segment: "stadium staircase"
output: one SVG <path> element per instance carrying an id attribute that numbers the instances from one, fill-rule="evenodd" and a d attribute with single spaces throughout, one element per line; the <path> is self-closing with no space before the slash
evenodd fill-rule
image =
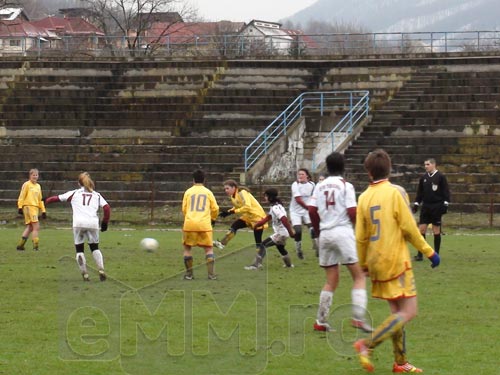
<path id="1" fill-rule="evenodd" d="M 372 122 L 365 127 L 361 135 L 346 152 L 348 169 L 346 176 L 355 183 L 357 191 L 362 191 L 367 186 L 367 178 L 362 163 L 367 153 L 376 148 L 383 148 L 391 155 L 393 163 L 392 181 L 405 187 L 410 195 L 410 199 L 414 199 L 419 176 L 424 173 L 423 164 L 425 158 L 434 157 L 438 164 L 438 169 L 445 173 L 449 181 L 452 194 L 452 209 L 457 212 L 489 212 L 500 190 L 500 181 L 497 173 L 500 163 L 500 124 L 499 119 L 500 92 L 498 88 L 500 83 L 500 65 L 484 67 L 473 65 L 455 66 L 420 67 L 398 92 L 391 101 L 374 112 Z"/>
<path id="2" fill-rule="evenodd" d="M 251 141 L 287 104 L 289 100 L 312 85 L 311 75 L 301 69 L 273 67 L 267 69 L 265 61 L 254 67 L 243 68 L 244 63 L 198 62 L 80 62 L 28 61 L 1 65 L 1 123 L 3 135 L 0 140 L 3 157 L 0 166 L 2 203 L 15 205 L 20 185 L 27 177 L 27 171 L 34 167 L 39 169 L 45 194 L 55 194 L 74 188 L 78 173 L 87 169 L 97 182 L 97 188 L 116 205 L 178 204 L 185 189 L 191 184 L 193 169 L 202 168 L 207 171 L 209 184 L 221 199 L 223 179 L 234 176 L 234 167 L 242 165 L 244 149 Z"/>
<path id="3" fill-rule="evenodd" d="M 300 93 L 310 90 L 370 90 L 373 120 L 346 152 L 349 167 L 348 176 L 360 191 L 366 187 L 366 178 L 361 163 L 366 153 L 376 147 L 387 148 L 394 160 L 394 181 L 403 184 L 412 195 L 425 156 L 436 157 L 440 168 L 451 180 L 454 206 L 465 211 L 486 210 L 487 190 L 498 191 L 498 96 L 499 62 L 493 59 L 473 59 L 443 62 L 438 59 L 418 60 L 294 61 L 4 61 L 0 62 L 0 188 L 2 192 L 0 204 L 14 206 L 22 182 L 26 180 L 28 169 L 35 167 L 41 170 L 41 182 L 46 194 L 56 194 L 75 187 L 77 174 L 86 169 L 97 182 L 97 187 L 115 205 L 178 205 L 184 191 L 191 183 L 191 173 L 196 168 L 204 168 L 208 174 L 208 185 L 222 198 L 222 181 L 229 177 L 238 179 L 243 163 L 243 149 Z M 308 138 L 312 144 L 325 135 L 318 118 L 311 120 Z M 286 197 L 295 172 L 290 170 L 290 180 L 273 182 Z M 259 192 L 266 186 L 250 186 Z"/>

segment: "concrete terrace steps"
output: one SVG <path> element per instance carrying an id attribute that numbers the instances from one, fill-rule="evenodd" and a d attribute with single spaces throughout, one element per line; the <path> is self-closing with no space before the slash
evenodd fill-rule
<path id="1" fill-rule="evenodd" d="M 255 95 L 251 96 L 231 96 L 221 95 L 217 96 L 213 94 L 209 89 L 208 91 L 209 95 L 203 98 L 203 104 L 206 105 L 229 104 L 242 105 L 248 105 L 269 104 L 287 106 L 290 104 L 293 99 L 286 95 L 280 96 L 259 96 Z"/>
<path id="2" fill-rule="evenodd" d="M 372 122 L 365 127 L 360 135 L 345 152 L 347 164 L 346 176 L 361 191 L 366 188 L 367 182 L 363 164 L 366 154 L 376 148 L 383 148 L 391 155 L 393 163 L 392 182 L 400 184 L 414 197 L 418 179 L 423 172 L 422 164 L 425 157 L 435 157 L 438 162 L 438 168 L 445 173 L 451 186 L 453 207 L 464 212 L 482 211 L 486 212 L 490 209 L 491 191 L 500 191 L 500 183 L 497 172 L 500 166 L 500 157 L 497 152 L 500 145 L 500 129 L 498 83 L 500 72 L 500 65 L 496 72 L 489 72 L 483 76 L 473 71 L 456 74 L 442 71 L 431 74 L 425 72 L 425 77 L 414 74 L 387 104 L 372 111 Z"/>
<path id="3" fill-rule="evenodd" d="M 106 119 L 99 118 L 97 115 L 90 118 L 74 119 L 61 117 L 66 116 L 73 116 L 74 114 L 63 114 L 58 118 L 26 119 L 8 119 L 0 120 L 3 126 L 10 128 L 15 131 L 30 128 L 47 130 L 49 132 L 54 129 L 81 130 L 87 129 L 90 131 L 94 130 L 116 129 L 120 130 L 129 128 L 130 129 L 156 131 L 172 131 L 177 127 L 183 125 L 185 119 L 172 119 L 166 118 L 146 119 L 136 118 L 122 119 L 118 117 Z"/>
<path id="4" fill-rule="evenodd" d="M 88 119 L 109 120 L 122 121 L 130 119 L 138 119 L 142 120 L 155 119 L 161 119 L 166 121 L 174 119 L 185 119 L 186 111 L 176 111 L 158 110 L 154 111 L 116 110 L 110 110 L 108 111 L 46 111 L 2 112 L 2 118 L 5 120 L 46 120 L 69 119 L 71 120 Z"/>
<path id="5" fill-rule="evenodd" d="M 254 138 L 252 137 L 223 137 L 193 136 L 157 137 L 156 135 L 148 136 L 132 136 L 132 137 L 120 135 L 121 134 L 118 130 L 115 134 L 107 137 L 103 136 L 93 138 L 89 137 L 52 137 L 34 138 L 29 136 L 0 138 L 0 146 L 5 145 L 23 146 L 30 147 L 33 145 L 42 145 L 52 147 L 85 145 L 88 147 L 99 146 L 117 147 L 117 146 L 134 148 L 151 147 L 162 147 L 169 146 L 182 148 L 184 149 L 188 147 L 201 145 L 210 146 L 218 146 L 222 145 L 227 146 L 237 146 L 249 144 Z"/>
<path id="6" fill-rule="evenodd" d="M 156 103 L 150 104 L 129 102 L 127 103 L 122 101 L 114 103 L 98 103 L 94 102 L 85 104 L 80 100 L 70 104 L 66 103 L 49 103 L 45 104 L 36 102 L 31 103 L 21 100 L 19 103 L 10 103 L 0 104 L 3 113 L 44 112 L 52 112 L 57 111 L 61 112 L 74 111 L 89 111 L 93 113 L 114 112 L 145 112 L 150 111 L 159 112 L 172 111 L 177 112 L 182 111 L 186 112 L 192 110 L 198 103 L 194 100 L 191 102 L 169 103 Z"/>
<path id="7" fill-rule="evenodd" d="M 40 183 L 47 187 L 62 181 L 73 181 L 77 182 L 78 174 L 83 171 L 88 171 L 96 182 L 103 181 L 120 181 L 124 183 L 137 182 L 167 181 L 181 183 L 192 184 L 192 172 L 200 167 L 196 163 L 191 170 L 190 165 L 181 170 L 176 171 L 170 170 L 162 170 L 151 165 L 142 171 L 131 171 L 101 170 L 98 165 L 86 164 L 83 169 L 58 169 L 40 168 Z M 20 182 L 21 185 L 28 177 L 27 175 L 32 166 L 27 169 L 12 168 L 11 170 L 0 170 L 0 179 Z M 207 180 L 212 184 L 217 185 L 222 182 L 226 175 L 224 171 L 218 171 L 206 170 Z"/>
<path id="8" fill-rule="evenodd" d="M 264 88 L 260 87 L 253 87 L 249 86 L 244 88 L 220 88 L 214 87 L 207 89 L 206 97 L 220 96 L 243 97 L 259 97 L 263 96 L 271 98 L 278 97 L 287 97 L 291 99 L 290 102 L 297 96 L 302 93 L 310 90 L 304 90 L 292 88 L 288 88 L 284 89 L 273 88 L 272 86 Z"/>
<path id="9" fill-rule="evenodd" d="M 169 153 L 164 152 L 158 153 L 127 153 L 110 151 L 101 153 L 97 151 L 94 153 L 82 153 L 77 149 L 72 152 L 63 153 L 59 149 L 57 152 L 49 151 L 45 151 L 45 154 L 35 153 L 29 153 L 23 156 L 24 160 L 28 160 L 33 164 L 42 165 L 47 162 L 56 163 L 87 163 L 87 165 L 94 163 L 115 163 L 117 167 L 124 163 L 135 163 L 139 160 L 143 163 L 151 163 L 156 165 L 174 161 L 183 164 L 195 163 L 201 166 L 212 163 L 216 165 L 225 163 L 230 164 L 237 162 L 243 163 L 243 150 L 240 146 L 235 152 L 231 153 L 208 149 L 194 148 L 190 151 L 184 151 L 180 154 L 173 151 Z M 15 153 L 3 153 L 4 157 L 14 156 L 18 154 L 19 150 Z"/>
<path id="10" fill-rule="evenodd" d="M 213 172 L 228 172 L 232 171 L 232 165 L 225 161 L 218 163 L 212 162 L 207 158 L 204 163 L 193 161 L 180 163 L 175 160 L 151 162 L 136 162 L 106 161 L 99 161 L 98 165 L 100 172 L 117 172 L 122 171 L 125 173 L 138 173 L 159 171 L 160 172 L 174 172 L 193 171 L 198 168 Z M 38 162 L 38 165 L 45 170 L 63 170 L 66 168 L 75 171 L 85 170 L 92 166 L 92 160 L 86 160 L 84 161 L 50 161 Z M 9 162 L 0 161 L 0 170 L 6 170 L 11 169 L 27 171 L 33 167 L 33 162 L 30 160 L 7 161 Z"/>
<path id="11" fill-rule="evenodd" d="M 69 98 L 64 99 L 54 92 L 44 96 L 36 90 L 32 92 L 35 96 L 31 103 L 51 104 L 54 109 L 59 105 L 87 104 L 88 121 L 67 120 L 70 126 L 90 137 L 80 136 L 74 146 L 67 140 L 48 140 L 48 145 L 59 145 L 69 149 L 87 144 L 92 147 L 88 153 L 80 152 L 81 162 L 97 170 L 90 172 L 103 189 L 124 204 L 140 202 L 150 204 L 147 183 L 154 179 L 164 195 L 159 195 L 164 202 L 174 202 L 180 200 L 182 190 L 190 186 L 192 166 L 210 162 L 211 153 L 222 164 L 226 157 L 223 152 L 206 149 L 195 145 L 196 138 L 187 136 L 200 135 L 199 144 L 213 144 L 217 149 L 217 142 L 224 142 L 243 149 L 263 127 L 267 126 L 281 110 L 303 91 L 334 87 L 335 84 L 370 90 L 372 97 L 372 108 L 379 108 L 389 99 L 398 97 L 386 109 L 400 113 L 404 109 L 417 108 L 424 95 L 435 95 L 436 90 L 443 90 L 442 95 L 448 95 L 445 87 L 432 87 L 441 80 L 459 84 L 467 74 L 463 72 L 452 77 L 447 74 L 446 69 L 457 62 L 470 64 L 467 59 L 448 60 L 431 58 L 414 62 L 398 59 L 374 61 L 245 61 L 169 61 L 101 62 L 97 63 L 32 61 L 23 66 L 29 71 L 43 72 L 57 83 L 57 74 L 70 76 L 65 84 Z M 378 117 L 374 111 L 374 120 L 353 144 L 384 146 L 398 138 L 426 139 L 441 139 L 445 137 L 454 142 L 465 133 L 452 127 L 457 122 L 464 126 L 487 119 L 493 129 L 496 116 L 476 118 L 463 116 L 465 120 L 449 116 L 446 120 L 450 127 L 439 124 L 440 116 L 425 116 L 421 118 L 389 114 Z M 73 165 L 70 151 L 53 149 L 69 162 L 58 170 L 55 164 L 47 165 L 57 169 L 44 169 L 42 176 L 53 181 L 76 181 L 77 172 L 64 170 Z M 397 179 L 413 185 L 412 174 L 422 168 L 422 159 L 414 164 L 396 164 Z M 230 172 L 213 172 L 208 179 L 218 190 L 223 179 L 234 174 L 236 164 L 225 161 L 232 168 Z M 67 128 L 54 119 L 55 127 L 49 117 L 46 127 L 39 124 L 35 131 L 61 132 Z M 150 111 L 159 116 L 169 117 L 166 112 L 172 112 L 174 119 L 134 118 L 141 111 Z M 106 169 L 114 163 L 117 169 L 135 158 L 143 165 L 124 171 Z M 474 101 L 494 102 L 495 89 L 482 87 L 482 98 Z M 80 96 L 71 89 L 71 85 L 78 87 L 94 87 L 93 97 Z M 484 147 L 467 145 L 472 151 L 461 149 L 456 153 L 473 157 L 475 153 L 484 152 Z M 134 132 L 142 136 L 118 137 L 97 138 L 98 134 L 130 134 Z M 33 87 L 46 84 L 42 73 L 39 77 L 27 79 Z M 116 108 L 112 114 L 99 117 L 98 107 L 104 111 L 115 104 Z M 500 64 L 500 59 L 478 59 L 491 70 L 491 63 Z M 103 70 L 101 82 L 92 78 L 92 70 Z M 412 124 L 419 124 L 412 132 L 397 130 Z M 20 101 L 8 96 L 7 103 L 26 103 L 26 97 Z M 366 148 L 355 155 L 353 160 L 362 161 Z M 20 145 L 21 138 L 13 138 L 4 141 Z M 233 149 L 229 154 L 235 160 L 242 157 Z M 187 135 L 179 138 L 163 136 L 167 133 Z M 129 103 L 141 103 L 141 108 L 128 108 Z M 427 69 L 428 64 L 439 64 L 440 69 Z M 438 104 L 423 104 L 423 108 L 427 106 L 441 110 Z M 185 112 L 185 119 L 176 119 L 178 112 Z M 443 165 L 445 173 L 453 175 L 447 165 Z M 184 169 L 169 166 L 177 161 Z M 176 182 L 179 190 L 176 194 L 171 182 Z M 147 107 L 148 102 L 165 108 Z M 77 78 L 74 71 L 79 71 L 84 78 Z M 28 121 L 23 128 L 27 133 L 30 128 Z M 23 168 L 21 180 L 25 179 L 27 172 Z M 363 170 L 364 188 L 368 182 Z M 136 196 L 126 189 L 140 191 Z M 460 94 L 468 94 L 460 85 Z M 192 152 L 181 151 L 181 145 Z M 471 173 L 457 172 L 457 176 Z M 12 65 L 15 70 L 23 65 Z M 484 75 L 478 82 L 484 84 Z M 50 69 L 58 72 L 51 76 Z M 230 139 L 236 136 L 242 136 L 237 140 Z M 147 151 L 139 151 L 150 146 Z M 157 157 L 156 152 L 164 153 Z M 118 186 L 121 181 L 124 189 Z M 442 127 L 441 133 L 435 131 Z M 368 137 L 377 137 L 364 141 Z"/>

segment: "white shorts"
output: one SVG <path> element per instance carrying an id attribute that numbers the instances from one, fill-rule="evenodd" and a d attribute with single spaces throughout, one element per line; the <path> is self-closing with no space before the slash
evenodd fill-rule
<path id="1" fill-rule="evenodd" d="M 321 230 L 319 238 L 319 265 L 325 267 L 339 264 L 350 264 L 357 263 L 358 261 L 355 238 L 353 229 L 349 226 L 341 226 L 326 230 Z"/>
<path id="2" fill-rule="evenodd" d="M 289 237 L 288 235 L 284 235 L 277 233 L 273 233 L 270 237 L 273 242 L 277 245 L 281 245 L 285 246 L 286 244 L 286 242 Z"/>
<path id="3" fill-rule="evenodd" d="M 86 240 L 88 244 L 99 243 L 99 229 L 95 229 L 83 228 L 75 227 L 73 228 L 74 240 L 74 245 L 83 244 Z"/>
<path id="4" fill-rule="evenodd" d="M 310 224 L 311 222 L 308 212 L 307 212 L 304 214 L 299 214 L 290 212 L 290 217 L 291 225 L 294 226 L 305 224 Z"/>

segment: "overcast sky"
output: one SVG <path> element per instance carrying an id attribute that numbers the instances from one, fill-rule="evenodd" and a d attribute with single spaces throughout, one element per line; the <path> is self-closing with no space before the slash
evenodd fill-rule
<path id="1" fill-rule="evenodd" d="M 269 21 L 277 21 L 287 17 L 308 6 L 318 0 L 191 0 L 191 2 L 198 10 L 198 16 L 208 21 L 217 21 L 224 20 L 248 22 L 254 19 Z"/>

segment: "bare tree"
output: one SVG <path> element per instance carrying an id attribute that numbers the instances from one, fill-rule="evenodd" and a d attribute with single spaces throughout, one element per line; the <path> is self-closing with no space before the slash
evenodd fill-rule
<path id="1" fill-rule="evenodd" d="M 189 5 L 181 0 L 81 0 L 85 5 L 94 15 L 95 20 L 97 24 L 106 35 L 110 36 L 121 37 L 131 54 L 135 55 L 141 46 L 142 42 L 153 23 L 158 22 L 158 14 L 162 14 L 171 13 L 172 17 L 169 21 L 163 23 L 164 27 L 154 38 L 160 39 L 168 34 L 170 29 L 177 23 L 186 21 L 196 17 L 196 11 Z M 113 41 L 108 40 L 109 48 L 113 45 Z M 152 49 L 143 49 L 146 53 Z"/>

